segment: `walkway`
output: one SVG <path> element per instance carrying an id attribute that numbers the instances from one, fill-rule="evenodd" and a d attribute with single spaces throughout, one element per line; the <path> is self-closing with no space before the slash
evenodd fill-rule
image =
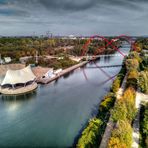
<path id="1" fill-rule="evenodd" d="M 89 61 L 86 61 L 82 62 L 73 66 L 70 67 L 63 70 L 57 75 L 51 78 L 39 78 L 37 81 L 37 83 L 46 84 L 51 82 L 66 74 L 74 70 L 87 64 Z"/>
<path id="2" fill-rule="evenodd" d="M 108 142 L 111 135 L 112 129 L 113 131 L 114 124 L 111 118 L 111 115 L 107 124 L 107 126 L 105 130 L 104 135 L 103 135 L 101 143 L 99 148 L 107 148 Z M 125 76 L 122 84 L 121 87 L 116 94 L 116 98 L 119 99 L 120 99 L 123 94 L 125 88 L 126 82 L 126 80 L 127 76 Z"/>
<path id="3" fill-rule="evenodd" d="M 121 67 L 122 65 L 123 64 L 118 65 L 120 64 L 116 65 L 118 64 L 114 65 L 101 65 L 96 67 L 92 66 L 94 67 L 90 66 L 89 66 L 85 68 L 99 68 L 97 67 L 101 68 L 105 68 L 116 67 Z"/>
<path id="4" fill-rule="evenodd" d="M 146 95 L 142 93 L 137 91 L 136 94 L 136 104 L 135 104 L 138 111 L 135 119 L 133 125 L 133 141 L 132 148 L 138 148 L 139 146 L 139 137 L 140 133 L 139 135 L 139 130 L 140 124 L 139 123 L 140 119 L 139 121 L 140 117 L 140 106 L 141 102 L 144 102 L 142 101 L 147 102 L 148 102 L 148 95 Z"/>
<path id="5" fill-rule="evenodd" d="M 117 53 L 119 54 L 109 54 L 103 55 L 89 56 L 82 56 L 79 58 L 89 58 L 89 59 L 103 57 L 112 57 L 119 56 L 119 57 L 124 55 Z M 129 54 L 124 54 L 125 56 Z"/>

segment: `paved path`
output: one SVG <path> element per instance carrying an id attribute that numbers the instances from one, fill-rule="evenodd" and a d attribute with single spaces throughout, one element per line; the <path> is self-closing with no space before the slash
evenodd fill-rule
<path id="1" fill-rule="evenodd" d="M 146 95 L 137 91 L 136 94 L 136 104 L 135 104 L 138 111 L 135 119 L 133 125 L 133 135 L 132 133 L 133 139 L 132 148 L 138 148 L 139 146 L 139 134 L 140 136 L 139 132 L 139 128 L 140 124 L 139 125 L 140 113 L 140 105 L 142 101 L 147 102 L 148 102 L 148 95 Z"/>
<path id="2" fill-rule="evenodd" d="M 110 117 L 106 127 L 104 134 L 102 138 L 102 140 L 99 148 L 107 148 L 108 142 L 111 135 L 112 129 L 113 131 L 114 124 L 111 118 L 111 115 Z M 121 87 L 116 94 L 116 98 L 119 99 L 120 99 L 123 94 L 125 88 L 126 82 L 126 80 L 127 76 L 125 76 L 122 84 Z"/>
<path id="3" fill-rule="evenodd" d="M 38 83 L 46 84 L 51 82 L 66 74 L 74 70 L 87 64 L 89 61 L 85 61 L 83 62 L 82 62 L 73 66 L 70 67 L 63 70 L 57 75 L 51 78 L 47 78 L 41 79 L 43 78 L 38 79 L 37 82 Z"/>

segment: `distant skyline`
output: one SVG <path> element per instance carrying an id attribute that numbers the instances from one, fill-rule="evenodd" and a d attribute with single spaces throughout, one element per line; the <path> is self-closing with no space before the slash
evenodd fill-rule
<path id="1" fill-rule="evenodd" d="M 137 35 L 148 35 L 148 0 L 0 0 L 0 36 L 23 36 L 40 35 L 44 34 L 48 31 L 54 35 L 79 35 L 77 36 L 86 35 L 92 35 L 96 34 L 105 35 L 118 35 L 122 34 L 139 36 Z"/>

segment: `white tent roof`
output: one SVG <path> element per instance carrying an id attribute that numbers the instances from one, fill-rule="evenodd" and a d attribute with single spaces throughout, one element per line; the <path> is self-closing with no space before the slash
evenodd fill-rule
<path id="1" fill-rule="evenodd" d="M 20 83 L 26 83 L 35 79 L 36 77 L 33 73 L 30 66 L 25 67 L 24 69 L 18 70 L 8 70 L 1 84 L 1 85 L 10 84 L 12 85 Z"/>

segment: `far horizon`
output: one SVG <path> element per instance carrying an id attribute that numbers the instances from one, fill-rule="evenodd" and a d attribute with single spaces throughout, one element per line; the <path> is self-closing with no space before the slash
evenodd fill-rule
<path id="1" fill-rule="evenodd" d="M 0 38 L 7 37 L 5 38 L 9 37 L 7 38 L 11 37 L 9 38 L 14 37 L 15 39 L 15 37 L 19 38 L 19 37 L 23 38 L 23 37 L 27 38 L 28 37 L 39 37 L 39 38 L 43 37 L 44 39 L 44 37 L 51 38 L 56 38 L 60 37 L 58 38 L 62 37 L 60 38 L 64 37 L 71 38 L 69 37 L 73 35 L 55 35 L 53 33 L 51 37 L 50 35 L 48 36 L 45 34 L 41 34 L 39 35 L 10 35 L 8 36 L 4 35 L 0 35 Z M 84 37 L 85 38 L 96 36 L 98 35 L 99 37 L 99 35 L 103 37 L 117 37 L 121 36 L 121 34 L 119 35 L 106 35 L 97 34 L 93 35 L 74 35 L 72 36 L 78 38 Z M 148 36 L 148 35 L 130 35 L 124 34 L 125 36 L 132 37 L 137 37 L 135 38 L 142 37 L 147 38 Z"/>

